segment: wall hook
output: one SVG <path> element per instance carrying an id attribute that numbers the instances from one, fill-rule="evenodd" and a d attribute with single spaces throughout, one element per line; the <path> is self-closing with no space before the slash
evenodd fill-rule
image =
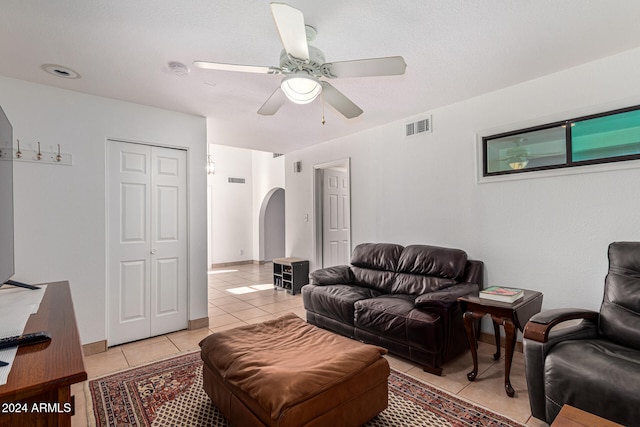
<path id="1" fill-rule="evenodd" d="M 55 158 L 56 161 L 59 162 L 63 159 L 62 158 L 60 151 L 60 144 L 57 144 L 58 148 L 58 150 L 57 154 Z"/>
<path id="2" fill-rule="evenodd" d="M 41 160 L 43 158 L 40 147 L 40 143 L 39 141 L 37 142 L 38 148 L 38 152 L 36 156 L 37 160 Z"/>
<path id="3" fill-rule="evenodd" d="M 20 149 L 20 142 L 18 138 L 17 140 L 17 147 L 16 158 L 18 158 L 18 159 L 22 157 L 22 153 Z"/>

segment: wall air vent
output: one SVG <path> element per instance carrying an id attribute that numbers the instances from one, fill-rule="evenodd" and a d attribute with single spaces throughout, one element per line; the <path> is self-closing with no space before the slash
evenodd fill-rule
<path id="1" fill-rule="evenodd" d="M 281 153 L 273 153 L 273 158 L 276 158 L 282 156 L 284 155 Z"/>
<path id="2" fill-rule="evenodd" d="M 405 129 L 405 135 L 410 136 L 421 133 L 426 132 L 431 132 L 432 130 L 431 121 L 431 117 L 417 121 L 406 124 Z"/>
<path id="3" fill-rule="evenodd" d="M 244 184 L 245 182 L 245 178 L 235 178 L 229 177 L 228 179 L 228 183 L 235 183 Z"/>

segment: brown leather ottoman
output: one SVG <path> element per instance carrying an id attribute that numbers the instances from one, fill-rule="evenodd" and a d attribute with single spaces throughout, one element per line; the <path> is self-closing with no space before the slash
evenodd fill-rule
<path id="1" fill-rule="evenodd" d="M 292 313 L 277 319 L 213 334 L 200 342 L 205 392 L 233 426 L 297 426 L 316 427 L 334 425 L 357 427 L 368 421 L 387 407 L 389 366 L 383 355 L 386 349 L 357 342 L 310 325 Z"/>

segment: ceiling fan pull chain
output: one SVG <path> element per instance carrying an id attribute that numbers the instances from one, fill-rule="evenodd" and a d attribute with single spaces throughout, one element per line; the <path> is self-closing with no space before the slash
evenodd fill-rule
<path id="1" fill-rule="evenodd" d="M 325 125 L 326 121 L 325 122 L 324 105 L 324 97 L 321 92 L 322 113 L 322 119 L 321 121 L 322 125 Z"/>

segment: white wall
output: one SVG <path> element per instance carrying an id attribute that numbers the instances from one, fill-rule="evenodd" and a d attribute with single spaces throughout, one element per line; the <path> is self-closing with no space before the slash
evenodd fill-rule
<path id="1" fill-rule="evenodd" d="M 53 151 L 59 143 L 62 151 L 73 155 L 73 166 L 65 166 L 16 162 L 14 168 L 16 262 L 16 280 L 33 283 L 69 280 L 81 339 L 84 344 L 106 339 L 106 175 L 106 145 L 109 138 L 187 148 L 190 173 L 188 180 L 190 233 L 189 238 L 189 320 L 207 317 L 206 238 L 206 172 L 206 121 L 202 118 L 0 77 L 0 103 L 13 125 L 15 138 L 20 139 L 22 149 L 35 149 L 37 140 L 41 142 L 43 151 Z"/>
<path id="2" fill-rule="evenodd" d="M 284 188 L 283 156 L 274 159 L 272 153 L 238 148 L 216 144 L 210 144 L 210 153 L 217 171 L 208 177 L 209 195 L 209 265 L 258 260 L 259 256 L 259 215 L 263 200 L 270 190 L 277 187 Z M 245 178 L 246 184 L 232 184 L 227 182 L 229 177 Z"/>
<path id="3" fill-rule="evenodd" d="M 312 165 L 351 157 L 351 169 L 353 246 L 363 242 L 396 242 L 402 244 L 420 243 L 456 247 L 466 250 L 470 257 L 484 261 L 486 283 L 540 290 L 544 293 L 544 308 L 571 306 L 598 309 L 603 293 L 603 282 L 607 269 L 607 245 L 615 240 L 640 240 L 638 183 L 640 179 L 640 162 L 626 163 L 635 168 L 594 172 L 602 168 L 582 168 L 579 174 L 552 176 L 527 175 L 528 178 L 478 184 L 476 148 L 478 135 L 509 130 L 621 107 L 640 104 L 640 87 L 637 82 L 640 65 L 640 49 L 632 51 L 432 111 L 375 129 L 287 154 L 286 164 L 299 159 L 307 167 L 295 175 L 286 167 L 287 207 L 287 251 L 289 255 L 314 260 L 312 221 L 304 222 L 304 214 L 313 215 Z M 433 133 L 404 138 L 404 123 L 424 117 L 428 114 L 433 116 Z"/>
<path id="4" fill-rule="evenodd" d="M 242 261 L 248 261 L 253 259 L 253 196 L 252 155 L 251 150 L 210 144 L 210 153 L 215 165 L 215 175 L 209 175 L 210 197 L 209 213 L 210 217 L 210 258 L 209 265 Z M 236 178 L 244 178 L 246 183 L 242 184 L 227 182 L 229 177 Z"/>
<path id="5" fill-rule="evenodd" d="M 268 193 L 275 188 L 285 188 L 285 172 L 284 155 L 274 158 L 272 152 L 252 151 L 252 163 L 254 180 L 253 183 L 253 216 L 254 238 L 254 260 L 263 261 L 260 257 L 260 241 L 259 218 L 261 209 Z M 286 189 L 285 191 L 285 201 L 286 199 Z"/>

